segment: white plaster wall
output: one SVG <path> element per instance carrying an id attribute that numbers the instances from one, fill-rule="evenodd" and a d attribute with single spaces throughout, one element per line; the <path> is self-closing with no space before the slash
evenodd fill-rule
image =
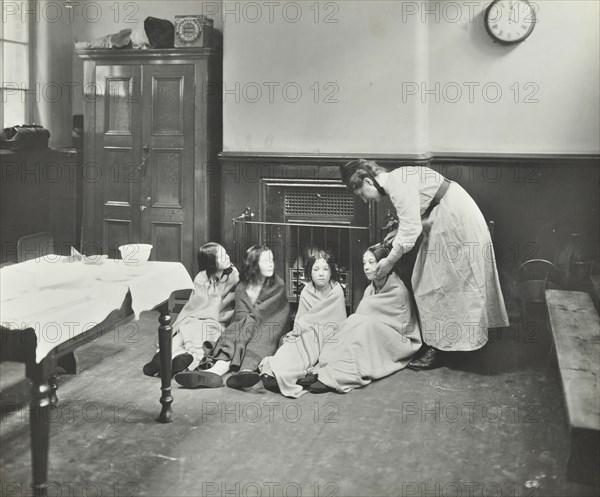
<path id="1" fill-rule="evenodd" d="M 225 87 L 224 120 L 224 148 L 228 151 L 421 154 L 426 152 L 571 153 L 600 153 L 599 98 L 599 3 L 595 1 L 543 0 L 534 1 L 539 21 L 532 35 L 524 42 L 511 48 L 493 43 L 484 30 L 482 12 L 489 2 L 465 1 L 411 1 L 347 0 L 335 2 L 279 2 L 271 11 L 265 2 L 242 2 L 228 0 L 223 3 L 225 45 L 224 68 Z M 314 84 L 334 83 L 336 102 L 326 103 L 322 91 L 315 101 Z M 303 89 L 302 98 L 294 103 L 286 100 L 280 89 L 290 83 Z M 278 84 L 271 99 L 266 83 Z M 296 22 L 291 21 L 297 17 L 295 5 L 301 6 L 302 17 Z"/>
<path id="2" fill-rule="evenodd" d="M 593 1 L 536 0 L 538 22 L 529 38 L 512 48 L 493 43 L 482 27 L 482 6 L 478 5 L 472 23 L 467 19 L 449 23 L 454 16 L 448 8 L 445 22 L 428 22 L 430 50 L 428 88 L 440 88 L 441 99 L 437 103 L 430 97 L 425 98 L 429 105 L 429 137 L 432 150 L 438 152 L 563 153 L 600 153 L 599 42 L 600 2 Z M 474 83 L 471 97 L 466 83 Z M 458 88 L 462 89 L 462 97 L 457 100 Z"/>

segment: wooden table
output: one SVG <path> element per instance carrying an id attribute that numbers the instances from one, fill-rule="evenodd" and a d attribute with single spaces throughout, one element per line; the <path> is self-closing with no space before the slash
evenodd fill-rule
<path id="1" fill-rule="evenodd" d="M 50 410 L 57 402 L 56 366 L 59 358 L 74 351 L 78 347 L 93 340 L 118 325 L 134 319 L 142 310 L 158 310 L 160 314 L 158 328 L 161 387 L 160 403 L 162 407 L 157 422 L 168 423 L 172 421 L 171 368 L 172 333 L 170 312 L 173 308 L 175 297 L 181 291 L 187 294 L 194 284 L 182 264 L 165 262 L 149 262 L 135 268 L 125 268 L 122 261 L 105 261 L 102 267 L 87 268 L 81 263 L 74 263 L 82 266 L 60 266 L 66 258 L 56 258 L 51 272 L 44 275 L 44 262 L 31 261 L 3 268 L 0 274 L 2 288 L 0 312 L 1 326 L 0 362 L 13 361 L 26 363 L 26 375 L 32 382 L 30 408 L 30 427 L 32 462 L 32 485 L 35 495 L 46 495 L 48 459 Z M 39 330 L 24 318 L 19 320 L 19 300 L 29 299 L 33 304 L 46 295 L 86 288 L 94 285 L 99 289 L 103 289 L 102 277 L 108 273 L 106 290 L 110 300 L 120 302 L 104 315 L 104 319 L 96 325 L 78 333 L 69 333 L 53 347 L 43 343 Z M 100 313 L 97 301 L 83 298 L 73 304 L 72 312 L 76 315 L 84 313 Z M 54 286 L 46 287 L 54 274 L 65 268 L 73 269 L 75 274 Z M 56 324 L 71 313 L 66 301 L 59 312 L 56 308 L 44 311 L 57 317 Z M 171 275 L 170 285 L 165 283 L 165 275 Z M 49 348 L 40 355 L 40 348 Z M 21 281 L 33 275 L 31 281 Z M 77 277 L 77 272 L 81 272 L 83 279 Z"/>

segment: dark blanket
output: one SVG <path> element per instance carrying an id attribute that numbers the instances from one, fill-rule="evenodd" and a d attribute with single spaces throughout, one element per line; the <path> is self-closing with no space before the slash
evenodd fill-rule
<path id="1" fill-rule="evenodd" d="M 222 334 L 211 355 L 212 359 L 230 361 L 232 370 L 256 370 L 264 357 L 273 355 L 282 336 L 289 331 L 290 313 L 289 304 L 284 283 L 276 274 L 272 285 L 263 287 L 256 302 L 252 304 L 246 291 L 247 283 L 239 283 L 235 292 L 235 311 L 233 321 Z"/>

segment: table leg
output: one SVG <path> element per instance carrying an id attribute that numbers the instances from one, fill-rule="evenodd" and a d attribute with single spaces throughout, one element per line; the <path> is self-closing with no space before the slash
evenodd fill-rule
<path id="1" fill-rule="evenodd" d="M 77 374 L 77 357 L 74 350 L 58 359 L 58 366 L 64 370 L 66 374 Z"/>
<path id="2" fill-rule="evenodd" d="M 32 483 L 33 493 L 34 497 L 45 497 L 47 485 L 48 451 L 49 447 L 49 411 L 51 408 L 50 398 L 52 394 L 52 388 L 48 385 L 34 381 L 32 388 L 32 397 L 30 405 L 30 429 L 32 461 L 32 473 L 33 479 Z"/>
<path id="3" fill-rule="evenodd" d="M 57 375 L 55 374 L 51 376 L 50 377 L 48 383 L 50 390 L 49 399 L 51 406 L 55 406 L 58 402 L 58 398 L 56 392 L 58 388 L 57 381 Z"/>
<path id="4" fill-rule="evenodd" d="M 158 329 L 159 341 L 160 372 L 161 382 L 161 395 L 160 402 L 162 405 L 162 409 L 157 421 L 163 423 L 170 423 L 172 420 L 172 411 L 171 406 L 173 399 L 171 392 L 172 358 L 172 336 L 171 317 L 168 308 L 164 308 L 160 310 L 159 321 L 160 325 Z"/>

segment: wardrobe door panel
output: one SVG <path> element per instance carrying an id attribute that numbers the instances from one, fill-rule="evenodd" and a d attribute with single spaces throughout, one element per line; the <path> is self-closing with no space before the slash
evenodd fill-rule
<path id="1" fill-rule="evenodd" d="M 133 126 L 133 121 L 135 92 L 136 82 L 130 72 L 127 76 L 118 76 L 110 73 L 104 77 L 104 92 L 106 101 L 104 114 L 105 118 L 104 129 L 105 133 L 119 135 L 117 134 L 131 135 Z M 117 68 L 111 68 L 116 71 Z"/>
<path id="2" fill-rule="evenodd" d="M 129 221 L 117 219 L 104 219 L 102 229 L 103 227 L 103 247 L 107 247 L 103 252 L 113 259 L 117 259 L 121 258 L 118 248 L 120 246 L 128 243 L 132 238 L 132 223 Z"/>
<path id="3" fill-rule="evenodd" d="M 153 206 L 157 207 L 182 209 L 184 207 L 183 200 L 183 150 L 169 149 L 154 149 L 152 155 L 153 163 L 156 164 L 152 178 L 152 190 Z"/>
<path id="4" fill-rule="evenodd" d="M 153 222 L 151 226 L 151 237 L 150 242 L 155 248 L 156 252 L 155 256 L 156 260 L 182 262 L 182 235 L 183 227 L 181 223 L 157 222 Z"/>
<path id="5" fill-rule="evenodd" d="M 184 133 L 183 110 L 184 103 L 182 99 L 184 92 L 184 79 L 183 75 L 173 76 L 164 76 L 154 75 L 152 79 L 152 98 L 154 104 L 152 108 L 152 135 L 168 134 L 181 135 Z"/>
<path id="6" fill-rule="evenodd" d="M 118 206 L 131 208 L 135 202 L 133 197 L 134 181 L 128 181 L 128 176 L 132 173 L 131 148 L 127 147 L 111 147 L 105 146 L 103 163 L 104 167 L 103 181 L 104 203 L 105 206 Z"/>
<path id="7" fill-rule="evenodd" d="M 195 106 L 189 103 L 194 102 L 194 64 L 151 65 L 146 63 L 143 67 L 143 108 L 150 111 L 143 121 L 143 156 L 146 160 L 146 167 L 142 182 L 142 195 L 145 206 L 141 218 L 142 237 L 154 245 L 153 257 L 157 259 L 182 261 L 191 272 L 194 252 L 193 240 L 194 192 L 194 116 Z"/>
<path id="8" fill-rule="evenodd" d="M 97 90 L 95 105 L 96 117 L 95 154 L 98 177 L 94 185 L 97 212 L 101 214 L 97 227 L 98 232 L 95 239 L 102 241 L 101 252 L 112 256 L 119 256 L 118 246 L 124 243 L 141 241 L 140 226 L 140 173 L 138 169 L 140 164 L 141 114 L 141 103 L 140 94 L 141 72 L 140 67 L 135 65 L 98 65 L 96 70 Z"/>

